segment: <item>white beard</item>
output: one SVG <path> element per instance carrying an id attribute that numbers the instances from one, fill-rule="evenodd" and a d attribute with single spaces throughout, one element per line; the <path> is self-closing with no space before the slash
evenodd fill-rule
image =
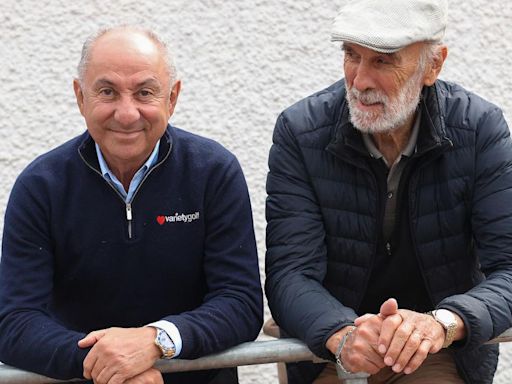
<path id="1" fill-rule="evenodd" d="M 373 89 L 364 91 L 360 91 L 354 88 L 349 88 L 345 77 L 345 82 L 347 90 L 347 98 L 349 107 L 351 123 L 360 131 L 366 133 L 380 133 L 393 130 L 402 126 L 414 113 L 419 103 L 422 86 L 421 79 L 424 71 L 420 67 L 415 74 L 409 79 L 408 79 L 395 98 L 391 99 L 381 91 Z M 361 111 L 357 106 L 357 101 L 361 101 L 365 104 L 382 103 L 382 110 L 377 112 Z"/>

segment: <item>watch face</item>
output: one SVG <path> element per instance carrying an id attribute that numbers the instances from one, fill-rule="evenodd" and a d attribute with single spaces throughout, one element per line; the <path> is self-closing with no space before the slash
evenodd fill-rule
<path id="1" fill-rule="evenodd" d="M 455 317 L 450 311 L 444 309 L 440 309 L 435 311 L 434 312 L 435 318 L 444 325 L 448 326 L 456 322 Z"/>
<path id="2" fill-rule="evenodd" d="M 161 345 L 167 349 L 173 348 L 174 344 L 168 335 L 165 331 L 159 331 L 157 336 L 159 344 Z"/>
<path id="3" fill-rule="evenodd" d="M 175 345 L 172 340 L 164 330 L 160 329 L 158 329 L 157 334 L 156 340 L 155 340 L 157 345 L 159 346 L 162 351 L 163 356 L 166 358 L 172 358 L 175 353 Z"/>

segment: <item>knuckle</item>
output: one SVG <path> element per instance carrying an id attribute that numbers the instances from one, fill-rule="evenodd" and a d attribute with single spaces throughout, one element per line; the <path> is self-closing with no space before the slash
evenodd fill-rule
<path id="1" fill-rule="evenodd" d="M 360 354 L 366 351 L 367 349 L 367 343 L 363 342 L 359 340 L 360 341 L 355 342 L 353 346 L 353 350 L 357 353 L 355 354 Z"/>
<path id="2" fill-rule="evenodd" d="M 350 366 L 351 367 L 358 368 L 364 360 L 361 355 L 357 354 L 352 354 L 348 357 L 347 362 Z"/>
<path id="3" fill-rule="evenodd" d="M 409 348 L 417 349 L 420 346 L 422 342 L 422 340 L 421 336 L 417 333 L 413 333 L 409 339 L 408 344 Z"/>
<path id="4" fill-rule="evenodd" d="M 359 330 L 358 328 L 358 336 L 360 336 L 364 338 L 368 338 L 371 334 L 371 330 L 366 326 L 361 326 Z"/>
<path id="5" fill-rule="evenodd" d="M 433 345 L 429 342 L 422 342 L 418 348 L 417 353 L 418 354 L 426 357 L 428 354 L 431 348 L 431 345 Z"/>
<path id="6" fill-rule="evenodd" d="M 398 327 L 402 322 L 402 318 L 401 316 L 397 314 L 398 315 L 393 315 L 386 318 L 385 322 L 387 322 L 391 324 L 396 327 Z"/>
<path id="7" fill-rule="evenodd" d="M 415 328 L 415 326 L 413 323 L 409 322 L 403 322 L 399 328 L 399 332 L 400 331 L 404 334 L 408 334 L 412 333 Z"/>

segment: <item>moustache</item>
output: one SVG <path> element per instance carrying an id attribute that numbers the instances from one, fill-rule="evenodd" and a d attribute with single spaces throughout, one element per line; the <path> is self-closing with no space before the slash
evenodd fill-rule
<path id="1" fill-rule="evenodd" d="M 350 97 L 353 101 L 358 100 L 364 104 L 373 104 L 378 103 L 387 104 L 388 100 L 387 96 L 376 90 L 372 90 L 360 91 L 354 88 L 348 90 L 349 99 Z"/>

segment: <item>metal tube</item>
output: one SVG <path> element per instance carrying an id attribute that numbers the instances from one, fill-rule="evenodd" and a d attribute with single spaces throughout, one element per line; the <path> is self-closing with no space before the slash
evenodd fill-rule
<path id="1" fill-rule="evenodd" d="M 495 338 L 485 343 L 486 344 L 494 344 L 504 342 L 508 342 L 512 341 L 512 328 L 510 328 Z"/>
<path id="2" fill-rule="evenodd" d="M 192 360 L 179 359 L 165 360 L 160 360 L 154 365 L 162 372 L 178 372 L 200 370 L 215 369 L 248 365 L 282 362 L 312 361 L 316 363 L 326 362 L 312 353 L 304 343 L 296 339 L 279 339 L 275 340 L 247 342 L 218 353 Z M 0 363 L 0 384 L 41 384 L 75 382 L 85 381 L 82 379 L 56 380 L 8 366 Z M 368 375 L 363 373 L 356 374 L 340 374 L 340 380 L 344 379 L 346 384 L 366 384 Z M 488 342 L 487 344 L 512 341 L 512 327 L 496 338 Z"/>
<path id="3" fill-rule="evenodd" d="M 160 360 L 154 365 L 162 372 L 178 372 L 199 370 L 216 369 L 246 365 L 263 364 L 279 362 L 287 362 L 310 361 L 318 363 L 326 362 L 313 354 L 304 343 L 296 339 L 277 339 L 279 340 L 257 341 L 244 343 L 219 353 L 192 360 L 180 359 L 164 360 Z M 39 384 L 84 381 L 79 379 L 69 380 L 64 381 L 49 378 L 33 373 L 14 368 L 0 363 L 0 384 Z M 354 384 L 367 383 L 359 381 L 350 381 L 346 383 Z"/>
<path id="4" fill-rule="evenodd" d="M 203 357 L 193 360 L 175 359 L 169 360 L 159 360 L 155 366 L 162 372 L 178 372 L 196 370 L 201 370 L 223 368 L 244 365 L 264 364 L 278 362 L 287 362 L 310 361 L 319 363 L 325 361 L 315 356 L 305 344 L 295 339 L 279 339 L 278 340 L 247 342 L 234 347 L 222 352 Z"/>

